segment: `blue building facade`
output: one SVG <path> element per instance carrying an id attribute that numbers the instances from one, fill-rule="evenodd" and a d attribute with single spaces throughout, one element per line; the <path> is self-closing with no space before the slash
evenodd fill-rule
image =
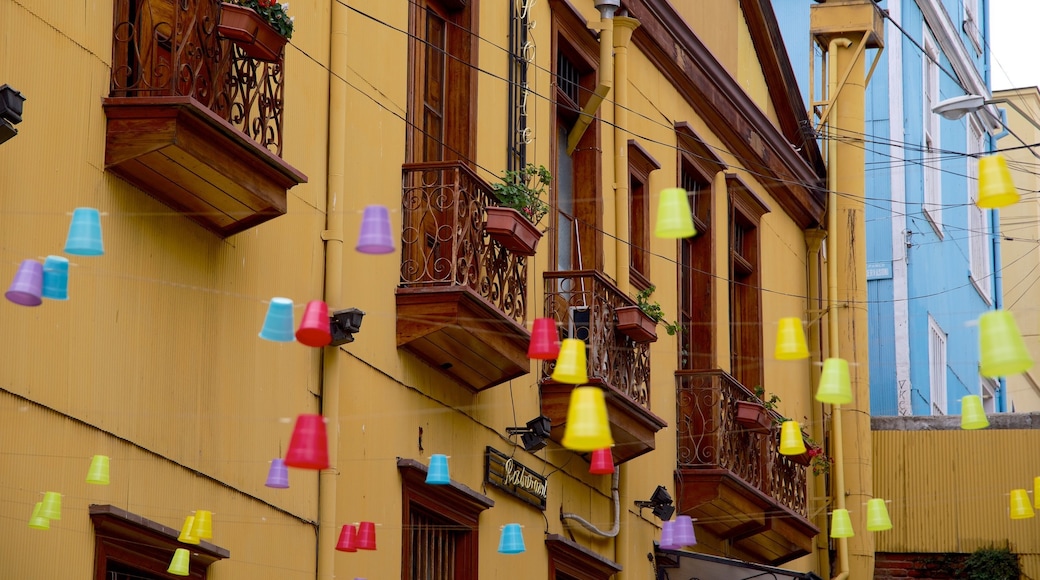
<path id="1" fill-rule="evenodd" d="M 981 395 L 989 412 L 1006 411 L 1007 403 L 999 384 L 978 375 L 978 334 L 975 322 L 984 311 L 1000 307 L 999 242 L 997 212 L 976 208 L 978 155 L 992 150 L 1002 127 L 992 107 L 951 121 L 932 111 L 933 107 L 950 98 L 971 94 L 989 96 L 988 0 L 883 0 L 878 6 L 886 13 L 885 46 L 867 87 L 863 144 L 865 154 L 867 250 L 871 415 L 923 415 L 960 414 L 960 398 L 968 394 Z M 777 0 L 776 14 L 804 94 L 809 96 L 810 4 L 802 0 Z"/>

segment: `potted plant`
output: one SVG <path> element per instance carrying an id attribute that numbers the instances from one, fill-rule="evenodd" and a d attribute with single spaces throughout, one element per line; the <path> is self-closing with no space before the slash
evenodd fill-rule
<path id="1" fill-rule="evenodd" d="M 650 302 L 650 297 L 657 288 L 652 285 L 637 293 L 637 305 L 616 308 L 616 313 L 618 321 L 616 328 L 630 337 L 636 342 L 653 342 L 657 338 L 655 328 L 658 323 L 663 324 L 668 335 L 675 335 L 680 329 L 678 322 L 669 322 L 665 320 L 665 316 L 662 308 L 658 302 Z"/>
<path id="2" fill-rule="evenodd" d="M 535 225 L 549 212 L 549 205 L 542 197 L 551 181 L 551 174 L 545 167 L 528 164 L 522 170 L 507 170 L 501 182 L 490 185 L 499 205 L 487 207 L 487 222 L 485 227 L 490 237 L 511 251 L 524 255 L 534 255 L 537 243 L 542 234 Z"/>
<path id="3" fill-rule="evenodd" d="M 279 3 L 274 0 L 230 0 L 221 4 L 220 17 L 217 30 L 220 35 L 231 40 L 242 49 L 244 53 L 257 60 L 273 62 L 280 60 L 284 45 L 292 35 L 294 24 L 294 18 L 287 15 L 288 3 Z"/>

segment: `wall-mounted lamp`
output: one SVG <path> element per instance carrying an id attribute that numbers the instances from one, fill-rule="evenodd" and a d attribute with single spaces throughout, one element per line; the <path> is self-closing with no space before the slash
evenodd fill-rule
<path id="1" fill-rule="evenodd" d="M 507 427 L 506 431 L 510 435 L 522 435 L 521 440 L 525 450 L 532 452 L 537 451 L 547 446 L 547 440 L 550 436 L 551 424 L 551 418 L 544 416 L 540 416 L 527 422 L 526 427 Z"/>
<path id="2" fill-rule="evenodd" d="M 348 343 L 353 342 L 355 333 L 359 332 L 363 317 L 366 313 L 356 308 L 351 308 L 347 309 L 335 311 L 330 317 L 330 331 L 332 336 L 332 340 L 328 346 L 337 346 Z"/>
<path id="3" fill-rule="evenodd" d="M 658 518 L 666 521 L 670 519 L 675 510 L 672 498 L 664 486 L 658 486 L 653 493 L 649 501 L 638 500 L 633 503 L 641 509 L 649 507 Z"/>
<path id="4" fill-rule="evenodd" d="M 26 99 L 20 92 L 8 85 L 0 85 L 0 144 L 17 135 L 18 131 L 13 126 L 20 123 L 22 119 L 23 103 Z"/>

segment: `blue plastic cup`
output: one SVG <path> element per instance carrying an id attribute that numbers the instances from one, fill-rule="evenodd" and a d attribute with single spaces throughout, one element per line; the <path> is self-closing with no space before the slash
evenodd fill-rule
<path id="1" fill-rule="evenodd" d="M 293 310 L 293 301 L 287 298 L 275 297 L 270 302 L 265 320 L 259 337 L 266 340 L 277 342 L 291 342 L 295 341 Z"/>
<path id="2" fill-rule="evenodd" d="M 514 523 L 504 525 L 501 537 L 498 552 L 504 554 L 517 554 L 525 552 L 525 547 L 522 535 L 521 525 Z"/>
<path id="3" fill-rule="evenodd" d="M 48 255 L 43 265 L 42 280 L 42 298 L 57 300 L 68 300 L 68 282 L 69 260 L 61 256 Z"/>
<path id="4" fill-rule="evenodd" d="M 99 256 L 104 254 L 99 210 L 91 208 L 75 208 L 64 251 L 68 254 L 86 256 Z"/>
<path id="5" fill-rule="evenodd" d="M 430 463 L 428 473 L 425 482 L 431 485 L 446 485 L 450 483 L 448 465 L 446 456 L 442 454 L 433 454 L 430 458 Z"/>

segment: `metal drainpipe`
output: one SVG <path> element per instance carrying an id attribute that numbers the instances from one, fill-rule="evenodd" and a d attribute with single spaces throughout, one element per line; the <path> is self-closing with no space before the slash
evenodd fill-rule
<path id="1" fill-rule="evenodd" d="M 345 157 L 347 126 L 347 88 L 342 79 L 347 77 L 346 56 L 347 11 L 338 0 L 330 0 L 329 128 L 328 135 L 328 163 L 326 208 L 326 228 L 321 237 L 325 242 L 325 282 L 324 296 L 326 303 L 336 306 L 342 302 L 343 243 L 344 215 L 342 206 L 345 177 Z M 321 411 L 329 434 L 328 441 L 329 468 L 321 471 L 318 478 L 318 513 L 317 580 L 331 580 L 335 578 L 334 561 L 336 534 L 338 463 L 340 385 L 339 372 L 341 358 L 338 347 L 327 347 L 322 350 L 322 368 L 319 372 L 319 391 L 321 395 Z"/>
<path id="2" fill-rule="evenodd" d="M 607 87 L 607 94 L 613 91 L 614 79 L 613 43 L 614 30 L 613 18 L 616 11 L 620 6 L 620 0 L 595 0 L 595 7 L 600 12 L 601 20 L 599 26 L 599 87 Z M 602 151 L 614 152 L 614 132 L 606 130 L 608 126 L 614 119 L 608 119 L 605 115 L 609 108 L 601 107 L 602 128 L 600 135 Z M 607 264 L 610 264 L 610 248 L 616 257 L 624 245 L 620 239 L 625 232 L 615 231 L 613 237 L 605 242 Z M 614 168 L 608 166 L 615 160 L 615 156 L 601 154 L 604 174 L 614 176 Z M 615 274 L 619 289 L 624 290 L 621 284 L 621 268 Z M 609 205 L 604 208 L 605 224 L 610 222 Z M 617 188 L 619 184 L 613 183 L 612 187 Z M 624 272 L 627 281 L 627 268 Z M 619 212 L 615 204 L 614 211 Z M 603 199 L 609 199 L 605 194 Z M 615 213 L 615 225 L 617 219 Z M 614 264 L 618 263 L 616 258 Z"/>
<path id="3" fill-rule="evenodd" d="M 827 212 L 828 230 L 827 243 L 828 257 L 828 328 L 829 356 L 838 356 L 840 349 L 837 300 L 838 280 L 838 245 L 836 232 L 838 227 L 837 200 L 837 141 L 833 132 L 829 130 L 827 167 L 828 175 L 828 208 Z M 841 405 L 834 405 L 832 411 L 832 453 L 834 461 L 834 496 L 836 509 L 846 509 L 845 491 L 842 419 Z M 837 59 L 835 55 L 837 46 L 848 48 L 852 44 L 850 40 L 843 38 L 838 38 L 830 41 L 828 51 L 828 98 L 830 102 L 830 119 L 837 119 Z M 848 578 L 850 569 L 847 538 L 838 538 L 838 566 L 839 574 L 832 580 L 844 580 Z M 828 127 L 834 125 L 828 120 Z"/>
<path id="4" fill-rule="evenodd" d="M 633 32 L 639 25 L 638 20 L 629 17 L 617 16 L 613 18 L 615 30 L 613 39 L 614 57 L 614 148 L 615 156 L 614 163 L 615 199 L 615 225 L 617 238 L 632 241 L 629 237 L 630 228 L 629 167 L 627 152 L 628 99 L 627 97 L 628 69 L 627 48 Z M 629 244 L 617 243 L 616 264 L 618 288 L 623 293 L 628 294 L 631 288 L 630 277 L 631 249 Z"/>

